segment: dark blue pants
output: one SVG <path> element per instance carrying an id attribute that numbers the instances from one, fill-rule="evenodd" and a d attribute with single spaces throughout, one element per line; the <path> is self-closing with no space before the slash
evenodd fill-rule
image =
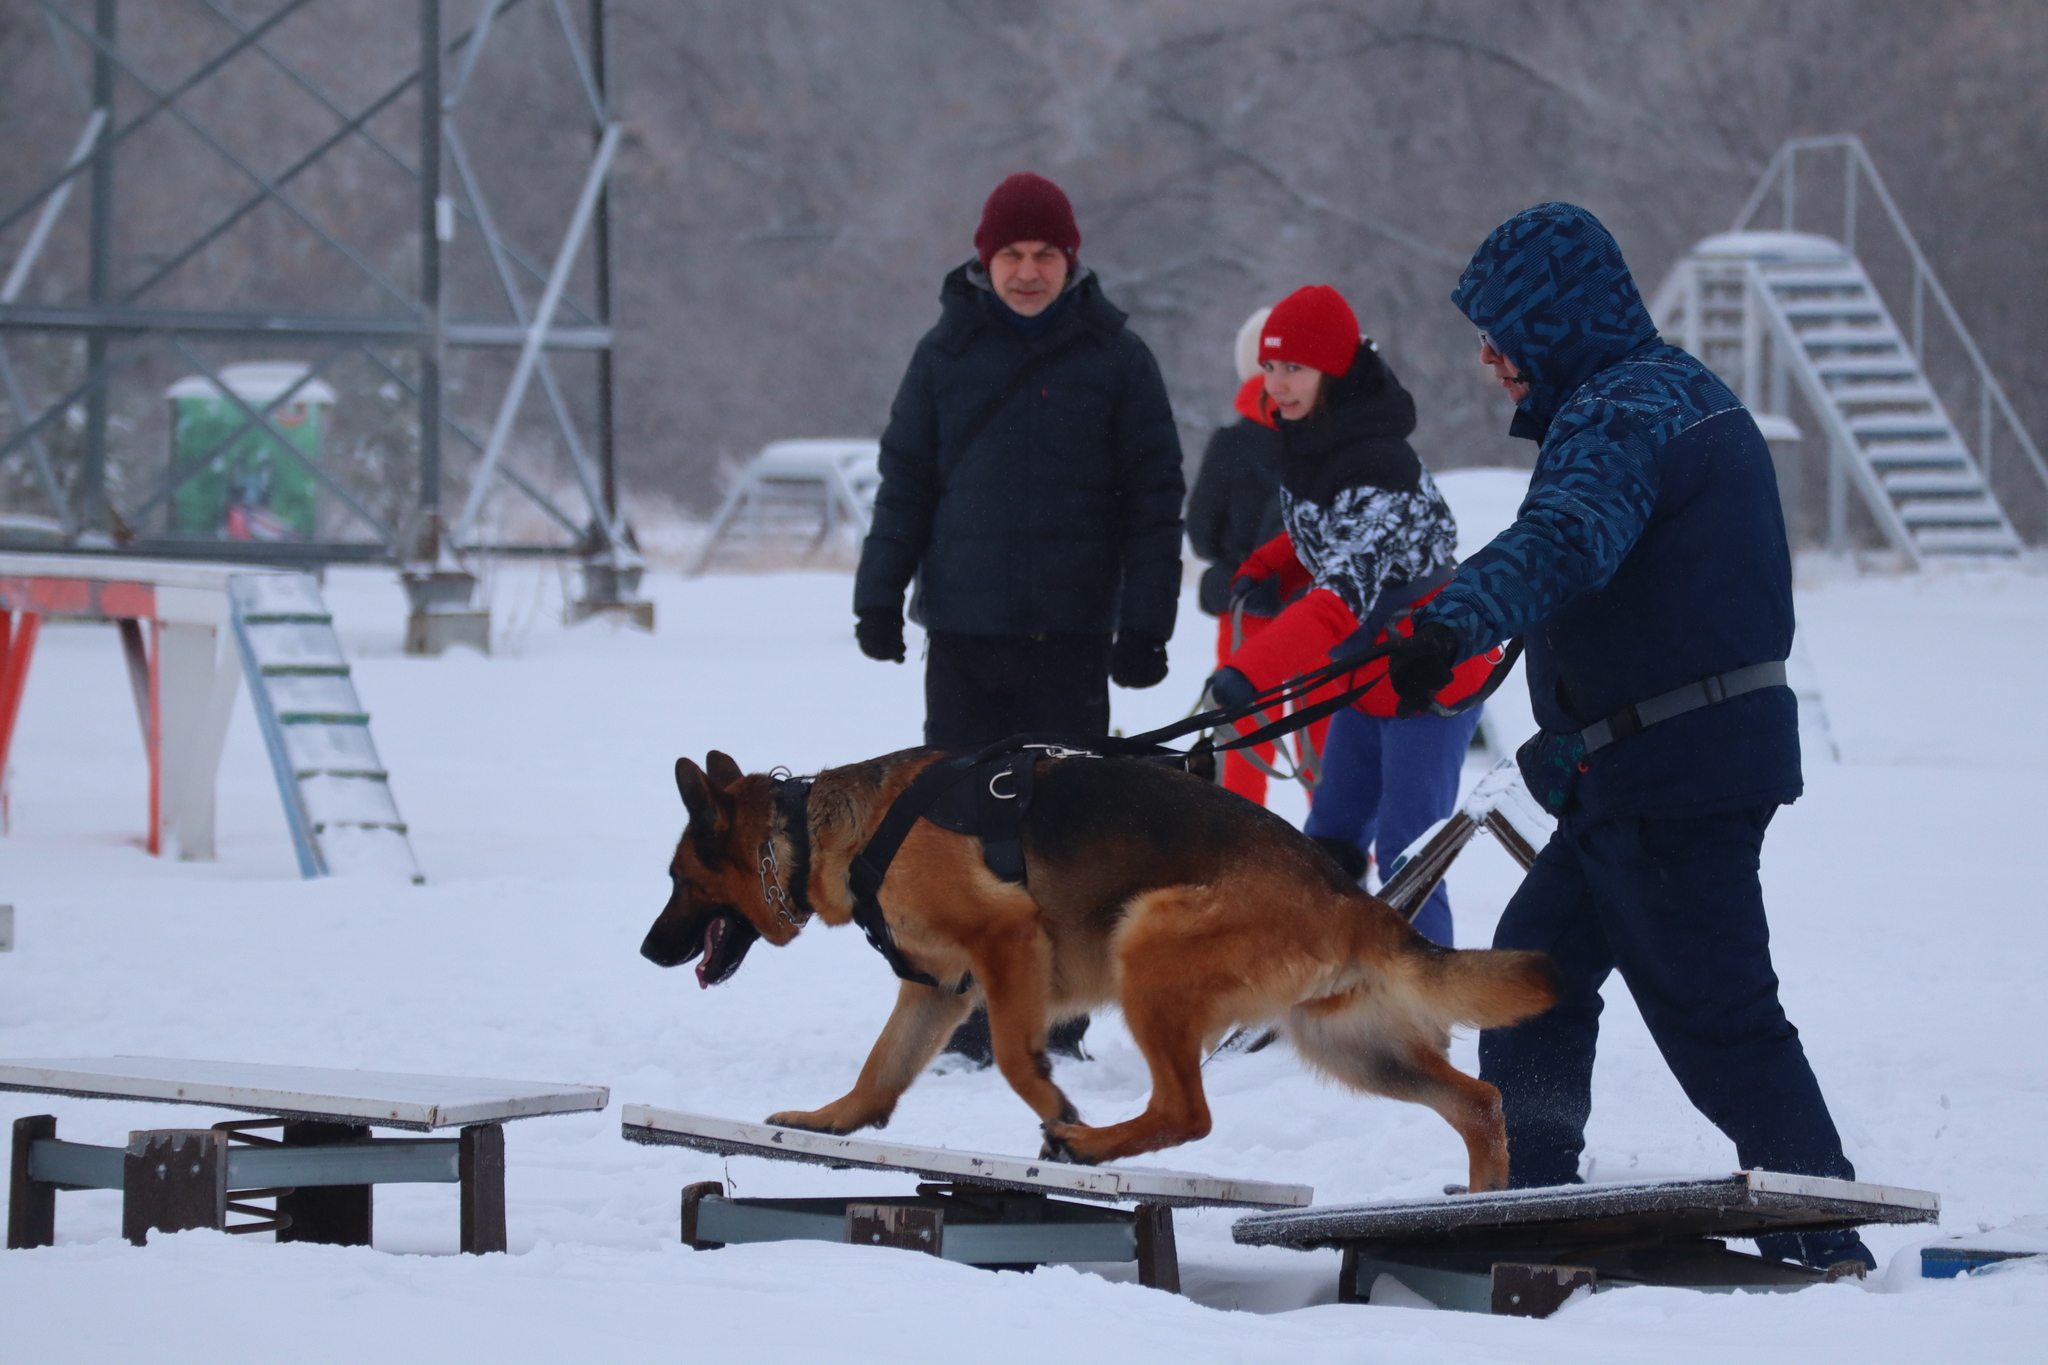
<path id="1" fill-rule="evenodd" d="M 1309 836 L 1344 839 L 1375 853 L 1383 879 L 1390 864 L 1433 824 L 1455 811 L 1460 773 L 1481 713 L 1478 707 L 1457 717 L 1418 716 L 1401 720 L 1380 719 L 1347 707 L 1333 715 L 1324 747 L 1322 775 L 1304 829 Z M 1446 887 L 1440 882 L 1414 918 L 1415 928 L 1436 943 L 1452 947 L 1453 923 Z"/>
<path id="2" fill-rule="evenodd" d="M 1734 1142 L 1741 1167 L 1844 1178 L 1854 1175 L 1802 1047 L 1780 1004 L 1758 874 L 1760 848 L 1774 806 L 1688 819 L 1609 818 L 1580 826 L 1567 819 L 1544 849 L 1500 920 L 1493 946 L 1549 953 L 1558 973 L 1562 997 L 1552 1010 L 1514 1028 L 1486 1030 L 1480 1040 L 1481 1077 L 1501 1090 L 1510 1146 L 1510 1184 L 1518 1188 L 1575 1182 L 1588 1114 L 1603 981 L 1618 968 L 1664 1058 L 1691 1101 Z"/>

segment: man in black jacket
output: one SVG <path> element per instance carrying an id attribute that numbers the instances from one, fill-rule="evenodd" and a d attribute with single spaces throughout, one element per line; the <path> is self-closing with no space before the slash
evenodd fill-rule
<path id="1" fill-rule="evenodd" d="M 925 743 L 946 748 L 976 747 L 1025 731 L 1086 739 L 1109 733 L 1108 681 L 1141 689 L 1163 681 L 1178 599 L 1184 485 L 1178 436 L 1156 361 L 1076 256 L 1081 239 L 1067 196 L 1047 178 L 1018 173 L 989 196 L 974 240 L 978 255 L 945 277 L 940 322 L 918 343 L 880 445 L 881 484 L 854 586 L 857 643 L 869 658 L 904 662 L 904 590 L 916 578 L 911 616 L 927 628 Z M 986 1067 L 993 1055 L 985 1013 L 977 1010 L 946 1047 Z M 1086 1016 L 1054 1026 L 1048 1048 L 1079 1059 Z"/>
<path id="2" fill-rule="evenodd" d="M 1108 680 L 1139 689 L 1164 679 L 1180 584 L 1183 482 L 1178 435 L 1156 361 L 1075 255 L 1081 239 L 1067 197 L 1049 179 L 1023 173 L 1006 179 L 987 200 L 975 239 L 978 256 L 946 276 L 940 321 L 919 343 L 898 393 L 881 446 L 882 481 L 854 587 L 860 649 L 872 659 L 904 661 L 903 594 L 915 577 L 911 616 L 928 630 L 925 740 L 936 747 L 972 747 L 1025 731 L 1099 737 L 1109 730 Z"/>

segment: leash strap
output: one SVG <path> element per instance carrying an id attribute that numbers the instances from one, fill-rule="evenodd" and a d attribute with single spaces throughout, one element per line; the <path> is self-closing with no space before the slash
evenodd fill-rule
<path id="1" fill-rule="evenodd" d="M 1579 732 L 1587 755 L 1662 721 L 1754 691 L 1787 684 L 1786 664 L 1782 660 L 1753 665 L 1698 680 L 1621 709 Z"/>

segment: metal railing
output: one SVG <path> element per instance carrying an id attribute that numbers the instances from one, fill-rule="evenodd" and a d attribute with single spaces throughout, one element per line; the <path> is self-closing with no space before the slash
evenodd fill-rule
<path id="1" fill-rule="evenodd" d="M 1789 139 L 1776 153 L 1733 222 L 1732 231 L 1752 230 L 1757 216 L 1775 189 L 1779 191 L 1780 225 L 1786 231 L 1796 230 L 1799 183 L 1797 175 L 1801 153 L 1836 152 L 1842 153 L 1842 243 L 1852 257 L 1856 257 L 1860 192 L 1866 182 L 1912 265 L 1909 341 L 1913 354 L 1925 373 L 1926 301 L 1930 296 L 1975 373 L 1978 416 L 1978 465 L 1988 487 L 1993 477 L 1994 440 L 1999 418 L 2048 492 L 2048 465 L 1918 243 L 1860 138 L 1851 133 Z"/>

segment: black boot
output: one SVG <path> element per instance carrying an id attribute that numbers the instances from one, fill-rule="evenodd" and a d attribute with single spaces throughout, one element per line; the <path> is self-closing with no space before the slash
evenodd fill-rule
<path id="1" fill-rule="evenodd" d="M 957 1055 L 968 1059 L 978 1068 L 986 1068 L 993 1063 L 992 1037 L 985 1008 L 976 1008 L 967 1020 L 959 1026 L 943 1049 L 944 1054 Z"/>
<path id="2" fill-rule="evenodd" d="M 1090 1016 L 1083 1015 L 1054 1024 L 1049 1031 L 1048 1052 L 1080 1061 L 1093 1060 L 1083 1047 L 1082 1041 L 1090 1025 Z"/>
<path id="3" fill-rule="evenodd" d="M 1847 1275 L 1860 1278 L 1877 1269 L 1876 1258 L 1853 1229 L 1827 1232 L 1798 1234 L 1789 1233 L 1769 1234 L 1755 1239 L 1760 1254 L 1780 1260 L 1795 1261 L 1812 1268 L 1830 1272 L 1830 1279 Z"/>
<path id="4" fill-rule="evenodd" d="M 981 1069 L 993 1064 L 992 1040 L 985 1008 L 977 1008 L 964 1023 L 959 1026 L 944 1048 L 943 1053 L 965 1057 Z M 1078 1060 L 1093 1060 L 1082 1047 L 1082 1040 L 1088 1030 L 1090 1019 L 1084 1015 L 1054 1024 L 1049 1031 L 1048 1052 Z"/>

